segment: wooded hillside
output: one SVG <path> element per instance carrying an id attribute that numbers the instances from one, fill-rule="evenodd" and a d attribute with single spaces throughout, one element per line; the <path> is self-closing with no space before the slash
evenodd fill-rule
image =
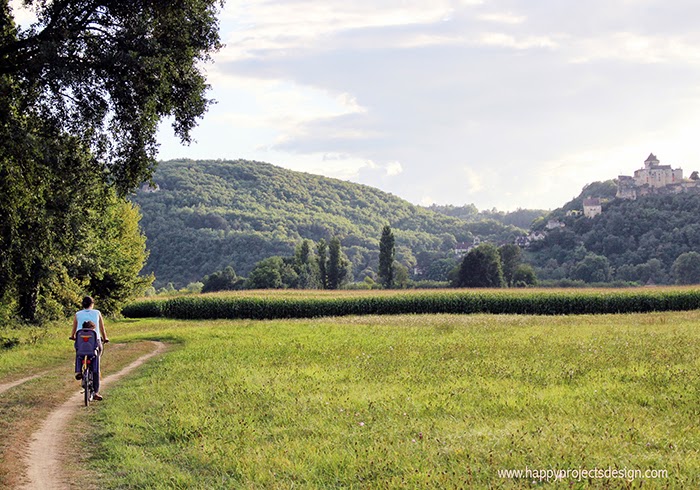
<path id="1" fill-rule="evenodd" d="M 354 276 L 359 279 L 366 270 L 376 270 L 378 263 L 378 245 L 383 225 L 390 224 L 396 236 L 397 259 L 411 270 L 417 263 L 417 256 L 421 251 L 451 256 L 456 242 L 471 241 L 476 234 L 483 240 L 507 242 L 524 233 L 521 229 L 492 220 L 470 223 L 423 208 L 375 188 L 330 178 L 287 170 L 265 163 L 246 161 L 205 161 L 175 160 L 160 163 L 153 180 L 157 187 L 156 192 L 138 191 L 132 199 L 141 206 L 142 222 L 150 255 L 144 273 L 155 273 L 157 288 L 171 281 L 177 288 L 231 265 L 239 275 L 246 275 L 258 261 L 273 255 L 291 255 L 297 242 L 305 238 L 315 241 L 335 235 L 341 238 L 343 249 L 352 263 Z"/>
<path id="2" fill-rule="evenodd" d="M 696 278 L 690 277 L 696 254 L 700 252 L 700 195 L 690 193 L 640 196 L 635 200 L 616 199 L 614 181 L 592 183 L 585 188 L 580 196 L 550 214 L 547 218 L 560 221 L 565 227 L 549 231 L 545 240 L 533 244 L 527 257 L 538 267 L 538 277 L 545 279 L 558 279 L 567 278 L 593 282 L 617 280 L 659 284 L 700 282 L 700 275 Z M 582 200 L 590 195 L 607 199 L 603 204 L 601 214 L 591 219 L 581 215 L 567 215 L 567 211 L 582 210 Z M 683 259 L 673 268 L 680 256 L 692 259 L 682 267 Z M 547 221 L 542 221 L 535 227 L 543 230 Z"/>

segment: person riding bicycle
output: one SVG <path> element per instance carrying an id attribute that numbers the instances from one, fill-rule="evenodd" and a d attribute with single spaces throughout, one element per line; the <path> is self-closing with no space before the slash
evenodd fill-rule
<path id="1" fill-rule="evenodd" d="M 92 384 L 94 391 L 93 399 L 98 400 L 102 400 L 102 396 L 99 394 L 100 378 L 99 374 L 100 370 L 100 358 L 98 352 L 99 343 L 97 338 L 96 325 L 91 321 L 87 321 L 82 324 L 82 328 L 76 333 L 75 346 L 76 349 L 75 374 L 76 381 L 83 379 L 82 366 L 83 368 L 83 359 L 87 356 L 92 374 Z M 87 390 L 88 386 L 84 384 L 84 388 Z"/>
<path id="2" fill-rule="evenodd" d="M 104 322 L 101 312 L 98 310 L 94 309 L 94 301 L 92 297 L 87 296 L 83 298 L 82 303 L 83 309 L 75 313 L 73 321 L 73 327 L 71 335 L 71 339 L 75 337 L 76 331 L 82 328 L 83 323 L 87 321 L 91 321 L 100 328 L 96 331 L 101 344 L 103 342 L 109 342 L 105 331 Z M 100 346 L 100 356 L 101 354 L 102 346 Z"/>
<path id="3" fill-rule="evenodd" d="M 85 322 L 91 322 L 95 329 L 97 335 L 98 345 L 98 366 L 103 352 L 103 344 L 109 342 L 106 334 L 103 317 L 99 310 L 94 309 L 94 301 L 92 297 L 87 296 L 82 299 L 82 305 L 83 309 L 75 313 L 73 321 L 73 325 L 70 339 L 75 341 L 76 332 L 84 327 Z M 101 400 L 102 396 L 96 395 L 96 400 Z M 76 379 L 81 379 L 78 377 L 80 373 L 76 372 Z M 99 378 L 99 371 L 97 371 L 98 375 L 95 377 Z M 98 392 L 97 387 L 94 391 Z"/>

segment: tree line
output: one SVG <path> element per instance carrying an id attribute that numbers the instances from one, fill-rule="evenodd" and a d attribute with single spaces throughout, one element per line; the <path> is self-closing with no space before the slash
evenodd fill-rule
<path id="1" fill-rule="evenodd" d="M 339 237 L 332 237 L 328 244 L 323 238 L 317 243 L 307 239 L 298 243 L 294 256 L 275 256 L 264 259 L 257 263 L 247 278 L 237 276 L 232 265 L 204 277 L 200 287 L 192 287 L 189 292 L 207 292 L 242 289 L 277 289 L 286 288 L 309 289 L 340 289 L 347 286 L 352 279 L 350 263 L 342 250 Z M 454 267 L 450 274 L 452 280 L 441 285 L 455 287 L 486 287 L 493 288 L 534 286 L 537 282 L 534 271 L 530 265 L 523 263 L 522 251 L 517 245 L 508 244 L 500 247 L 484 242 L 468 252 L 459 264 Z M 384 225 L 381 233 L 376 281 L 368 276 L 362 283 L 365 287 L 390 289 L 410 287 L 407 270 L 396 258 L 395 238 L 390 225 Z M 172 293 L 174 288 L 163 292 Z"/>
<path id="2" fill-rule="evenodd" d="M 475 237 L 494 242 L 511 242 L 526 231 L 494 220 L 469 222 L 423 208 L 375 188 L 321 176 L 292 171 L 261 162 L 216 160 L 212 161 L 173 160 L 160 163 L 154 178 L 158 191 L 140 190 L 131 199 L 139 205 L 143 215 L 142 223 L 150 254 L 144 271 L 155 275 L 154 287 L 161 288 L 172 282 L 175 288 L 182 288 L 230 265 L 242 276 L 247 277 L 259 261 L 273 256 L 288 257 L 293 255 L 298 244 L 306 238 L 317 244 L 322 238 L 328 245 L 332 236 L 340 237 L 343 252 L 350 262 L 354 281 L 363 281 L 366 276 L 377 281 L 380 236 L 384 225 L 389 222 L 395 237 L 395 258 L 413 280 L 448 281 L 447 273 L 458 263 L 453 250 L 458 243 L 473 241 Z M 399 282 L 404 282 L 403 269 L 398 267 Z"/>

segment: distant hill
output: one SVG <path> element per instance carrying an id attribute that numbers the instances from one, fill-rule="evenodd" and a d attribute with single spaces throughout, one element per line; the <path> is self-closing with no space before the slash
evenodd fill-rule
<path id="1" fill-rule="evenodd" d="M 143 213 L 142 225 L 150 254 L 145 271 L 155 273 L 157 288 L 171 281 L 178 288 L 231 265 L 239 275 L 247 275 L 256 262 L 273 255 L 291 255 L 296 244 L 303 239 L 319 240 L 334 235 L 339 236 L 344 250 L 351 261 L 356 278 L 377 267 L 378 243 L 383 225 L 390 224 L 396 237 L 397 258 L 412 271 L 421 252 L 431 252 L 430 258 L 453 256 L 454 244 L 473 240 L 474 236 L 497 243 L 510 241 L 524 233 L 522 229 L 493 220 L 469 222 L 429 210 L 372 187 L 300 172 L 291 171 L 265 163 L 248 161 L 208 161 L 174 160 L 160 163 L 154 178 L 155 190 L 143 188 L 132 197 Z"/>
<path id="2" fill-rule="evenodd" d="M 616 186 L 614 181 L 592 183 L 585 187 L 579 196 L 548 215 L 546 220 L 540 220 L 534 227 L 538 230 L 545 230 L 548 220 L 555 220 L 564 223 L 564 227 L 548 231 L 545 239 L 532 245 L 528 252 L 528 258 L 536 266 L 539 279 L 560 279 L 564 278 L 587 280 L 597 279 L 631 281 L 642 283 L 664 284 L 673 282 L 672 267 L 675 260 L 682 254 L 689 252 L 700 252 L 700 195 L 693 193 L 639 196 L 635 201 L 615 198 Z M 582 209 L 584 198 L 597 197 L 602 200 L 602 214 L 591 219 L 579 214 Z"/>
<path id="3" fill-rule="evenodd" d="M 534 221 L 549 214 L 549 210 L 531 209 L 517 209 L 516 211 L 508 212 L 494 210 L 485 210 L 479 211 L 477 207 L 473 204 L 461 206 L 447 205 L 439 205 L 433 204 L 427 208 L 438 213 L 459 218 L 463 220 L 471 223 L 488 220 L 493 220 L 501 223 L 505 225 L 510 225 L 525 229 L 530 229 Z"/>

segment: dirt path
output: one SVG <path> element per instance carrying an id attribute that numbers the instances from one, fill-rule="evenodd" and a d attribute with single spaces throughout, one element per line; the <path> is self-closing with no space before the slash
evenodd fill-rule
<path id="1" fill-rule="evenodd" d="M 60 458 L 68 443 L 64 439 L 68 423 L 82 405 L 83 401 L 83 395 L 79 392 L 72 396 L 62 405 L 49 414 L 39 429 L 33 436 L 27 451 L 27 483 L 22 488 L 34 490 L 39 489 L 63 489 L 71 487 L 62 477 Z M 101 383 L 101 388 L 105 388 L 125 376 L 148 360 L 164 351 L 165 345 L 159 342 L 152 342 L 156 348 L 151 352 L 139 358 L 118 372 L 104 378 Z"/>
<path id="2" fill-rule="evenodd" d="M 0 394 L 10 389 L 23 383 L 37 378 L 41 376 L 42 376 L 41 372 L 40 374 L 36 374 L 32 376 L 20 379 L 12 382 L 1 384 L 0 385 Z"/>

